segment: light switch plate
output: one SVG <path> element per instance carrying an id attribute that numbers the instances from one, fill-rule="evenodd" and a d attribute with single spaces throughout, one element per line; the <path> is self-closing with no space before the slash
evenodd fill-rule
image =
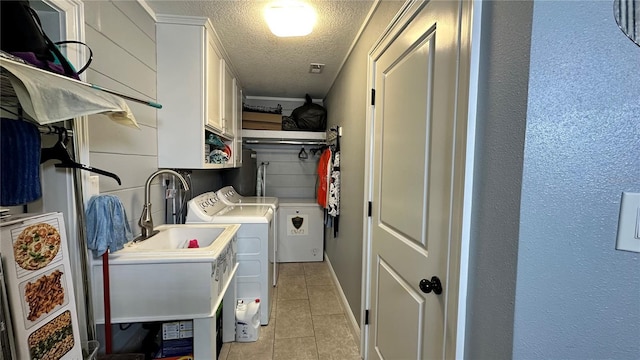
<path id="1" fill-rule="evenodd" d="M 640 193 L 622 192 L 620 211 L 617 236 L 616 249 L 625 251 L 640 252 Z"/>
<path id="2" fill-rule="evenodd" d="M 95 196 L 99 195 L 99 176 L 89 176 L 90 187 L 89 190 L 89 198 L 93 196 Z"/>

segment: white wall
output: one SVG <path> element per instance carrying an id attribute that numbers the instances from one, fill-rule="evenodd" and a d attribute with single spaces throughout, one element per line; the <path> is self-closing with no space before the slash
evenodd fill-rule
<path id="1" fill-rule="evenodd" d="M 510 359 L 512 355 L 514 304 L 518 249 L 521 180 L 527 104 L 528 72 L 531 26 L 532 2 L 516 1 L 483 2 L 478 92 L 478 102 L 475 147 L 473 188 L 468 271 L 467 318 L 465 342 L 465 356 L 469 359 Z"/>
<path id="2" fill-rule="evenodd" d="M 614 250 L 621 191 L 640 191 L 640 165 L 638 161 L 640 97 L 639 48 L 626 39 L 614 23 L 612 1 L 573 2 L 551 1 L 521 2 L 496 2 L 483 3 L 483 17 L 474 187 L 469 269 L 465 355 L 470 359 L 637 359 L 640 353 L 639 254 Z"/>
<path id="3" fill-rule="evenodd" d="M 561 358 L 566 359 L 639 359 L 640 353 L 640 254 L 615 250 L 621 191 L 640 192 L 640 49 L 620 31 L 614 19 L 611 1 L 584 1 L 578 2 L 540 1 L 534 3 L 531 42 L 530 72 L 523 176 L 514 325 L 513 359 Z"/>

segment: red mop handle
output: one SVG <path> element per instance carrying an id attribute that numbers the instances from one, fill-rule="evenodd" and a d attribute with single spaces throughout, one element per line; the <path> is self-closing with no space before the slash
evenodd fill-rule
<path id="1" fill-rule="evenodd" d="M 102 255 L 103 265 L 103 298 L 104 304 L 105 336 L 105 354 L 111 354 L 112 350 L 112 336 L 111 321 L 110 298 L 110 285 L 109 274 L 108 255 L 109 253 L 108 250 Z"/>

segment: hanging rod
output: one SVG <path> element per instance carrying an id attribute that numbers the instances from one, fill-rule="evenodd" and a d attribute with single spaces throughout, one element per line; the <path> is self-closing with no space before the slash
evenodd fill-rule
<path id="1" fill-rule="evenodd" d="M 323 141 L 305 141 L 287 140 L 265 139 L 252 139 L 250 140 L 244 140 L 245 144 L 275 144 L 298 145 L 322 145 L 327 144 Z"/>
<path id="2" fill-rule="evenodd" d="M 59 132 L 56 127 L 48 125 L 37 125 L 39 132 L 43 135 L 58 134 Z M 66 129 L 66 135 L 69 137 L 73 137 L 74 133 L 74 131 L 69 129 Z"/>

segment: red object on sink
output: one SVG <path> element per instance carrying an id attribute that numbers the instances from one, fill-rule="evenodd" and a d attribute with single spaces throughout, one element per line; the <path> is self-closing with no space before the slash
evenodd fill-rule
<path id="1" fill-rule="evenodd" d="M 199 245 L 197 240 L 195 239 L 191 239 L 193 240 L 189 240 L 188 248 L 199 248 Z"/>

